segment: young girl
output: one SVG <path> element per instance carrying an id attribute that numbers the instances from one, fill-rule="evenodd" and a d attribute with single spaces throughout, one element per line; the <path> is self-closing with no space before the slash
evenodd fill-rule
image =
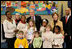
<path id="1" fill-rule="evenodd" d="M 26 19 L 25 15 L 22 15 L 21 18 L 21 20 L 17 26 L 17 29 L 24 32 L 24 34 L 27 30 L 27 25 L 29 24 L 26 23 Z"/>
<path id="2" fill-rule="evenodd" d="M 54 39 L 53 44 L 53 48 L 63 48 L 63 47 L 62 45 L 64 41 L 64 37 L 61 33 L 61 28 L 59 26 L 55 26 L 54 31 L 55 32 L 53 38 Z"/>
<path id="3" fill-rule="evenodd" d="M 53 36 L 53 32 L 51 30 L 51 26 L 49 24 L 46 28 L 46 31 L 42 33 L 43 44 L 43 48 L 52 48 Z"/>
<path id="4" fill-rule="evenodd" d="M 33 32 L 37 30 L 36 29 L 35 24 L 33 20 L 30 20 L 28 24 L 27 32 L 27 36 L 26 36 L 28 40 L 29 44 L 29 48 L 32 48 L 32 42 L 34 35 L 33 37 Z"/>
<path id="5" fill-rule="evenodd" d="M 42 44 L 42 39 L 43 38 L 39 37 L 39 32 L 37 31 L 35 31 L 35 37 L 33 41 L 33 47 L 36 48 L 41 48 Z"/>
<path id="6" fill-rule="evenodd" d="M 18 31 L 17 35 L 18 33 L 18 38 L 16 39 L 14 44 L 14 48 L 28 48 L 28 42 L 26 38 L 24 36 L 24 32 L 22 31 Z"/>
<path id="7" fill-rule="evenodd" d="M 40 33 L 44 32 L 48 23 L 48 20 L 47 19 L 43 19 L 42 24 L 42 26 L 40 28 Z"/>

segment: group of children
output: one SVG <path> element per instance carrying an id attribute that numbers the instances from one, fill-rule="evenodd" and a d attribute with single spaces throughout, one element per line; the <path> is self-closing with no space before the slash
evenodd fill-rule
<path id="1" fill-rule="evenodd" d="M 23 15 L 21 16 L 21 20 L 18 24 L 17 27 L 18 31 L 16 32 L 16 36 L 17 40 L 16 38 L 14 45 L 14 48 L 62 48 L 62 45 L 64 41 L 64 37 L 61 33 L 61 28 L 59 26 L 55 26 L 54 28 L 54 32 L 52 32 L 52 28 L 51 27 L 49 23 L 48 25 L 48 20 L 47 19 L 43 19 L 42 24 L 41 28 L 40 26 L 40 31 L 37 31 L 36 27 L 35 26 L 35 22 L 33 20 L 29 20 L 28 24 L 27 22 L 26 24 L 26 19 L 25 15 Z"/>

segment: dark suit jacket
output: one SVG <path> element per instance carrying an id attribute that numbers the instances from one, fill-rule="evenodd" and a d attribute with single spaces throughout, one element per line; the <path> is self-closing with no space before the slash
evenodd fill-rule
<path id="1" fill-rule="evenodd" d="M 40 16 L 35 16 L 35 24 L 38 32 L 40 29 L 40 25 L 41 27 L 42 20 Z M 27 24 L 31 18 L 31 16 L 27 18 Z"/>
<path id="2" fill-rule="evenodd" d="M 70 40 L 71 32 L 71 15 L 69 18 L 66 24 L 65 22 L 65 16 L 61 18 L 62 23 L 63 21 L 63 26 L 64 32 L 68 34 L 69 35 L 65 36 L 65 41 L 69 42 L 68 41 Z"/>
<path id="3" fill-rule="evenodd" d="M 68 34 L 70 37 L 71 33 L 71 15 L 69 18 L 66 24 L 65 21 L 65 16 L 61 18 L 62 23 L 63 21 L 63 26 L 64 32 Z"/>

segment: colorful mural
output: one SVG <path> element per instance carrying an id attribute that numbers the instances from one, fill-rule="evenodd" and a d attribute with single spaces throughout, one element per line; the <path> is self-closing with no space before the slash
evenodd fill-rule
<path id="1" fill-rule="evenodd" d="M 58 1 L 1 1 L 1 14 L 4 15 L 5 13 L 5 11 L 11 11 L 14 16 L 15 13 L 25 14 L 29 14 L 29 10 L 32 9 L 36 10 L 35 11 L 35 14 L 45 15 L 50 14 L 54 13 L 52 12 L 57 12 L 57 9 L 58 5 L 57 7 Z M 13 10 L 11 10 L 11 9 L 12 9 Z"/>

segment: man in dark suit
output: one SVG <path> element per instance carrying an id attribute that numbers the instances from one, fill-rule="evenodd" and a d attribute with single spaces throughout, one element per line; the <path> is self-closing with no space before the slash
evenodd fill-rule
<path id="1" fill-rule="evenodd" d="M 61 18 L 61 20 L 63 23 L 63 27 L 65 34 L 64 33 L 65 37 L 65 40 L 64 40 L 66 43 L 66 48 L 70 48 L 70 44 L 71 36 L 71 18 L 70 9 L 68 8 L 65 10 L 66 14 L 65 16 Z"/>
<path id="2" fill-rule="evenodd" d="M 35 15 L 35 11 L 32 9 L 31 8 L 29 15 L 30 13 L 30 17 L 27 18 L 27 22 L 29 22 L 30 19 L 34 20 L 37 30 L 38 32 L 40 29 L 40 28 L 42 21 L 41 17 L 37 15 Z"/>

